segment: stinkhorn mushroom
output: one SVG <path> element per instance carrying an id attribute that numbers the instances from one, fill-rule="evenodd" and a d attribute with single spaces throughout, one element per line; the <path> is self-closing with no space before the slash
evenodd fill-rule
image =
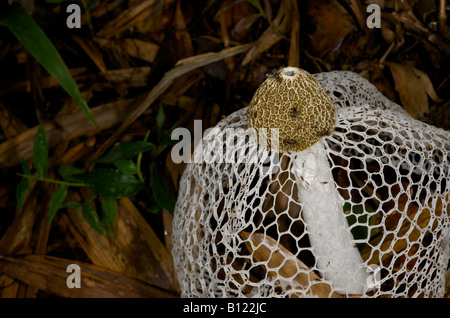
<path id="1" fill-rule="evenodd" d="M 183 297 L 270 297 L 309 296 L 332 297 L 358 294 L 363 297 L 397 296 L 414 297 L 442 297 L 445 292 L 445 276 L 450 256 L 450 133 L 414 119 L 399 106 L 385 97 L 370 83 L 355 73 L 338 71 L 321 73 L 312 76 L 300 69 L 288 67 L 274 72 L 258 89 L 249 106 L 233 113 L 221 121 L 203 137 L 181 177 L 173 224 L 173 259 Z"/>
<path id="2" fill-rule="evenodd" d="M 363 292 L 369 278 L 369 273 L 365 268 L 360 254 L 355 244 L 345 216 L 343 212 L 344 200 L 335 187 L 322 138 L 331 134 L 336 124 L 335 107 L 332 101 L 314 77 L 302 69 L 287 66 L 276 71 L 259 87 L 254 95 L 247 112 L 248 125 L 257 132 L 264 128 L 269 131 L 278 128 L 278 135 L 276 139 L 269 136 L 269 141 L 274 139 L 279 142 L 274 144 L 269 143 L 269 148 L 281 152 L 295 152 L 292 171 L 298 182 L 298 196 L 302 206 L 302 211 L 311 244 L 312 251 L 317 261 L 317 267 L 324 276 L 332 282 L 337 291 L 346 292 L 352 294 L 359 294 Z"/>

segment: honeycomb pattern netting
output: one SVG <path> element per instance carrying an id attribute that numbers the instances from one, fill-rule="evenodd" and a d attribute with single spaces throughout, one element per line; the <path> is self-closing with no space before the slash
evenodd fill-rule
<path id="1" fill-rule="evenodd" d="M 334 132 L 300 154 L 292 153 L 276 154 L 258 147 L 254 131 L 247 129 L 246 108 L 239 110 L 223 120 L 203 138 L 181 178 L 173 223 L 173 258 L 183 297 L 442 297 L 445 293 L 445 274 L 449 266 L 450 248 L 450 211 L 449 207 L 450 183 L 450 133 L 413 119 L 402 108 L 385 97 L 365 79 L 351 72 L 336 71 L 314 75 L 335 103 L 337 123 Z"/>

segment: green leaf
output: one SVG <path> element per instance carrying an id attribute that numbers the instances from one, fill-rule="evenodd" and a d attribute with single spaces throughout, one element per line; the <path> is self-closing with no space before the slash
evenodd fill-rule
<path id="1" fill-rule="evenodd" d="M 28 190 L 28 181 L 26 178 L 22 178 L 20 182 L 18 184 L 16 190 L 16 199 L 19 211 L 20 212 L 21 212 L 26 199 L 27 194 Z"/>
<path id="2" fill-rule="evenodd" d="M 82 169 L 69 164 L 62 164 L 58 169 L 58 173 L 64 180 L 74 182 L 79 182 L 80 180 L 72 176 L 75 176 L 73 175 L 83 174 L 84 170 Z"/>
<path id="3" fill-rule="evenodd" d="M 101 199 L 102 213 L 102 219 L 103 225 L 107 228 L 112 231 L 114 230 L 114 223 L 116 219 L 117 215 L 117 200 L 115 199 L 103 198 Z"/>
<path id="4" fill-rule="evenodd" d="M 57 212 L 62 206 L 65 199 L 67 195 L 68 190 L 68 186 L 62 185 L 56 190 L 55 191 L 50 199 L 49 203 L 48 212 L 47 226 L 49 226 L 52 222 Z"/>
<path id="5" fill-rule="evenodd" d="M 86 5 L 88 6 L 84 8 L 88 9 L 86 10 L 91 10 L 95 8 L 99 5 L 99 1 L 97 0 L 93 1 L 92 1 Z"/>
<path id="6" fill-rule="evenodd" d="M 133 195 L 140 191 L 143 187 L 143 183 L 132 175 L 127 175 L 115 169 L 96 169 L 87 173 L 79 175 L 75 175 L 74 177 L 82 181 L 97 194 L 105 198 L 116 199 L 123 197 L 128 197 Z"/>
<path id="7" fill-rule="evenodd" d="M 141 152 L 149 151 L 155 147 L 152 143 L 144 141 L 131 141 L 129 142 L 124 142 L 117 146 L 113 148 L 104 156 L 91 162 L 94 163 L 113 163 L 118 160 L 127 159 L 131 158 L 135 156 Z"/>
<path id="8" fill-rule="evenodd" d="M 87 203 L 83 205 L 83 216 L 88 223 L 95 230 L 102 235 L 106 235 L 106 232 L 104 227 L 97 213 L 93 207 L 89 204 Z"/>
<path id="9" fill-rule="evenodd" d="M 75 202 L 68 202 L 66 203 L 61 205 L 61 208 L 65 208 L 74 209 L 82 208 L 84 204 L 83 203 Z"/>
<path id="10" fill-rule="evenodd" d="M 177 122 L 173 124 L 166 135 L 162 136 L 161 137 L 159 141 L 160 141 L 160 143 L 156 152 L 156 156 L 163 152 L 166 147 L 174 145 L 180 141 L 176 140 L 172 140 L 172 131 L 177 127 L 179 122 L 177 120 Z"/>
<path id="11" fill-rule="evenodd" d="M 157 214 L 161 212 L 161 206 L 159 204 L 152 200 L 150 200 L 150 203 L 146 210 L 148 212 L 152 214 Z"/>
<path id="12" fill-rule="evenodd" d="M 129 160 L 123 159 L 122 159 L 115 161 L 114 164 L 122 173 L 130 175 L 134 175 L 134 174 L 138 173 L 138 166 L 133 162 Z"/>
<path id="13" fill-rule="evenodd" d="M 34 162 L 35 167 L 40 177 L 44 178 L 47 176 L 48 166 L 48 151 L 47 146 L 46 133 L 44 124 L 41 124 L 35 137 L 34 142 L 33 150 Z"/>
<path id="14" fill-rule="evenodd" d="M 30 53 L 59 83 L 76 102 L 80 108 L 93 123 L 98 126 L 85 100 L 82 96 L 76 83 L 70 74 L 68 69 L 57 50 L 44 32 L 29 14 L 15 1 L 9 8 L 0 14 L 0 25 L 7 27 Z"/>
<path id="15" fill-rule="evenodd" d="M 160 15 L 162 8 L 163 8 L 164 0 L 159 0 L 158 4 L 157 5 L 154 19 L 151 25 L 151 28 L 155 25 Z"/>
<path id="16" fill-rule="evenodd" d="M 267 17 L 266 16 L 264 9 L 263 9 L 259 0 L 247 0 L 247 2 L 248 2 L 256 8 L 263 17 Z"/>
<path id="17" fill-rule="evenodd" d="M 175 197 L 172 194 L 167 183 L 167 181 L 164 177 L 161 171 L 155 163 L 151 163 L 151 185 L 154 198 L 158 204 L 172 214 L 174 210 L 176 201 Z"/>
<path id="18" fill-rule="evenodd" d="M 31 171 L 30 167 L 28 163 L 24 158 L 20 157 L 20 161 L 21 165 L 24 175 L 29 176 L 31 175 Z"/>

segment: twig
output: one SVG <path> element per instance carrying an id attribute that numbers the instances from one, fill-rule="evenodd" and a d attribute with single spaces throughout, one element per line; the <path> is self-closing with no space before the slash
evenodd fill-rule
<path id="1" fill-rule="evenodd" d="M 446 5 L 446 0 L 440 0 L 439 13 L 439 21 L 441 34 L 445 37 L 447 36 L 447 24 Z"/>
<path id="2" fill-rule="evenodd" d="M 404 11 L 399 13 L 393 12 L 392 15 L 396 20 L 401 22 L 407 30 L 411 31 L 415 33 L 420 37 L 428 41 L 429 42 L 448 57 L 450 57 L 450 46 L 446 40 L 442 37 L 437 34 L 432 33 L 429 29 L 423 26 L 415 17 L 412 13 L 407 11 Z"/>
<path id="3" fill-rule="evenodd" d="M 386 51 L 380 59 L 379 62 L 380 65 L 383 64 L 383 63 L 395 45 L 396 43 L 396 41 L 393 41 L 390 45 Z"/>
<path id="4" fill-rule="evenodd" d="M 291 66 L 300 67 L 300 16 L 298 8 L 298 5 L 296 1 L 293 2 L 292 19 L 292 23 L 290 43 L 289 54 L 289 60 L 288 65 Z"/>

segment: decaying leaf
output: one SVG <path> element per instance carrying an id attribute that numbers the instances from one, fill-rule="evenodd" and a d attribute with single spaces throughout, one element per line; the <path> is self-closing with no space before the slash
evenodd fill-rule
<path id="1" fill-rule="evenodd" d="M 395 88 L 399 94 L 402 105 L 411 116 L 417 119 L 423 119 L 424 115 L 428 113 L 429 109 L 428 96 L 435 102 L 441 102 L 441 99 L 437 95 L 429 78 L 426 73 L 413 67 L 392 62 L 385 62 L 385 64 L 389 66 L 395 83 Z"/>
<path id="2" fill-rule="evenodd" d="M 106 67 L 101 50 L 98 47 L 93 40 L 85 39 L 83 39 L 77 36 L 73 35 L 72 36 L 73 40 L 78 43 L 83 50 L 86 53 L 102 73 L 106 73 Z"/>
<path id="3" fill-rule="evenodd" d="M 138 39 L 127 38 L 121 41 L 122 46 L 126 52 L 128 54 L 133 57 L 149 62 L 154 62 L 159 50 L 159 46 L 156 44 Z"/>
<path id="4" fill-rule="evenodd" d="M 118 201 L 117 218 L 114 225 L 114 237 L 109 239 L 95 231 L 85 220 L 79 211 L 75 209 L 69 209 L 69 213 L 61 215 L 63 220 L 91 260 L 95 265 L 133 277 L 166 290 L 174 290 L 176 287 L 173 264 L 170 254 L 129 198 L 123 198 Z M 75 193 L 69 193 L 69 200 L 79 202 L 80 200 Z"/>
<path id="5" fill-rule="evenodd" d="M 312 24 L 315 25 L 315 30 L 311 37 L 311 46 L 315 54 L 319 57 L 323 57 L 334 48 L 336 48 L 339 44 L 347 35 L 351 30 L 356 30 L 356 26 L 352 24 L 350 15 L 343 8 L 338 1 L 314 1 L 308 3 L 308 14 L 310 17 Z"/>
<path id="6" fill-rule="evenodd" d="M 129 276 L 90 264 L 83 263 L 77 260 L 68 260 L 55 257 L 36 255 L 29 255 L 25 257 L 20 257 L 0 256 L 0 272 L 12 277 L 29 285 L 58 296 L 69 298 L 92 298 L 104 297 L 108 298 L 151 297 L 175 297 L 175 294 L 166 291 Z M 81 288 L 68 288 L 67 284 L 67 280 L 71 272 L 67 272 L 67 268 L 71 263 L 80 266 L 80 284 Z"/>
<path id="7" fill-rule="evenodd" d="M 109 38 L 135 26 L 140 22 L 145 21 L 147 22 L 147 25 L 152 24 L 147 21 L 152 21 L 156 18 L 158 3 L 161 1 L 151 0 L 145 0 L 137 4 L 124 11 L 115 18 L 105 25 L 97 34 L 98 37 L 103 38 Z M 173 2 L 173 0 L 169 1 L 164 1 L 164 7 L 170 6 Z"/>
<path id="8" fill-rule="evenodd" d="M 105 73 L 108 80 L 114 83 L 126 82 L 128 84 L 132 87 L 142 87 L 148 85 L 148 78 L 152 67 L 146 66 L 141 67 L 131 68 L 126 68 L 115 70 L 109 70 Z"/>

